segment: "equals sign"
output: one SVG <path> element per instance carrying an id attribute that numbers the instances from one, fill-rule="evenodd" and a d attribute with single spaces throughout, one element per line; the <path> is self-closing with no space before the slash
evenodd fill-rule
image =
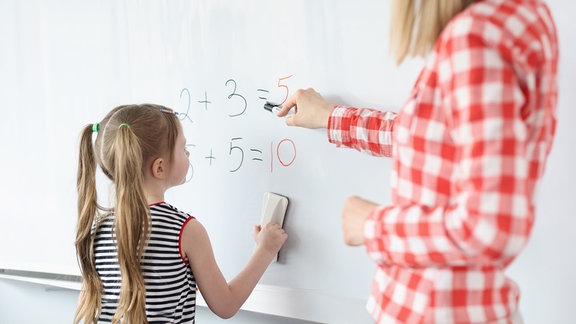
<path id="1" fill-rule="evenodd" d="M 263 97 L 263 95 L 259 95 L 259 97 L 257 98 L 265 100 L 268 98 L 267 95 L 269 92 L 268 90 L 262 89 L 258 89 L 256 90 L 260 93 L 266 93 L 266 97 Z"/>
<path id="2" fill-rule="evenodd" d="M 260 156 L 262 155 L 262 151 L 257 149 L 253 149 L 253 148 L 249 150 L 252 152 L 256 152 L 260 154 Z M 259 161 L 263 161 L 261 157 L 253 157 L 252 160 Z"/>

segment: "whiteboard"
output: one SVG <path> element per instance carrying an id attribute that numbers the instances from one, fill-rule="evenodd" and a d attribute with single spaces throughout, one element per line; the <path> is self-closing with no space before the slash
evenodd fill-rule
<path id="1" fill-rule="evenodd" d="M 387 51 L 389 2 L 376 0 L 274 1 L 257 0 L 235 1 L 213 0 L 179 1 L 75 1 L 3 0 L 0 4 L 0 95 L 2 99 L 0 130 L 3 175 L 0 222 L 0 268 L 79 275 L 73 247 L 76 218 L 76 197 L 75 184 L 78 136 L 83 125 L 99 121 L 109 109 L 121 104 L 150 102 L 166 105 L 189 116 L 182 120 L 191 153 L 191 167 L 186 184 L 169 190 L 167 201 L 198 218 L 209 231 L 218 263 L 229 280 L 242 269 L 253 249 L 252 226 L 259 221 L 264 191 L 276 192 L 291 199 L 284 225 L 290 237 L 281 251 L 279 263 L 271 265 L 261 281 L 263 292 L 278 287 L 270 296 L 289 291 L 313 297 L 318 309 L 313 316 L 288 304 L 284 306 L 287 316 L 327 322 L 334 311 L 331 300 L 352 302 L 337 315 L 370 322 L 363 309 L 374 268 L 362 248 L 345 247 L 341 236 L 340 213 L 345 197 L 359 195 L 386 205 L 389 201 L 390 161 L 335 147 L 327 142 L 325 131 L 291 128 L 262 108 L 266 100 L 280 102 L 298 88 L 312 86 L 334 103 L 396 111 L 402 104 L 421 67 L 421 60 L 410 61 L 397 68 Z M 522 287 L 522 307 L 528 324 L 534 315 L 566 320 L 571 291 L 576 291 L 576 284 L 569 274 L 576 272 L 574 252 L 566 247 L 576 243 L 567 230 L 575 222 L 570 213 L 576 209 L 569 189 L 575 181 L 573 142 L 575 133 L 562 121 L 576 118 L 570 107 L 576 100 L 567 89 L 574 81 L 574 63 L 563 59 L 558 135 L 539 200 L 539 213 L 533 237 L 527 249 L 509 270 Z M 571 40 L 576 34 L 565 12 L 574 12 L 574 3 L 550 0 L 564 41 L 563 58 L 576 55 Z M 101 200 L 107 193 L 107 184 L 101 181 L 99 192 Z M 552 268 L 558 275 L 548 281 L 541 280 Z M 564 250 L 562 260 L 551 252 Z M 549 285 L 555 280 L 563 280 L 562 285 Z M 543 296 L 555 296 L 554 303 Z"/>

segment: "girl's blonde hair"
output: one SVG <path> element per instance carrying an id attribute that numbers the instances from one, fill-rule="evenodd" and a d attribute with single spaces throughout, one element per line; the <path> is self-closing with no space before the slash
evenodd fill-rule
<path id="1" fill-rule="evenodd" d="M 430 52 L 433 48 L 440 34 L 451 19 L 472 3 L 479 0 L 393 0 L 392 3 L 390 35 L 390 49 L 399 65 L 406 57 L 423 56 Z"/>
<path id="2" fill-rule="evenodd" d="M 102 283 L 96 269 L 94 253 L 94 235 L 98 226 L 98 216 L 113 211 L 115 215 L 114 230 L 118 254 L 118 259 L 122 281 L 117 310 L 113 318 L 113 323 L 146 323 L 145 298 L 145 286 L 140 264 L 150 231 L 150 215 L 143 185 L 145 169 L 158 157 L 164 157 L 171 161 L 177 136 L 181 126 L 176 116 L 163 106 L 148 104 L 119 106 L 110 111 L 100 123 L 85 126 L 81 134 L 77 180 L 78 200 L 78 216 L 77 233 L 75 242 L 78 260 L 82 271 L 83 285 L 75 317 L 74 322 L 97 323 L 101 310 Z M 115 200 L 113 210 L 98 205 L 95 178 L 97 164 L 105 175 L 113 181 L 115 192 Z M 97 131 L 97 137 L 92 145 L 93 131 Z"/>

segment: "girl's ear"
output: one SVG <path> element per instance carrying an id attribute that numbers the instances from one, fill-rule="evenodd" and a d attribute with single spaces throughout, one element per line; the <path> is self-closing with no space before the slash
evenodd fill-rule
<path id="1" fill-rule="evenodd" d="M 165 177 L 165 161 L 161 157 L 154 160 L 151 166 L 152 176 L 155 178 L 160 179 L 164 179 Z"/>

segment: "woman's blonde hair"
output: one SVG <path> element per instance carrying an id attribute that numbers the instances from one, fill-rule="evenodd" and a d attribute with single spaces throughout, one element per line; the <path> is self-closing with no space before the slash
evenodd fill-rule
<path id="1" fill-rule="evenodd" d="M 390 49 L 399 65 L 406 57 L 423 56 L 430 52 L 433 48 L 440 34 L 451 19 L 466 8 L 470 4 L 479 0 L 393 0 L 392 3 L 390 35 Z"/>
<path id="2" fill-rule="evenodd" d="M 146 323 L 145 298 L 145 286 L 140 264 L 150 231 L 150 215 L 143 185 L 145 168 L 155 159 L 162 156 L 171 161 L 177 136 L 181 126 L 176 116 L 163 106 L 148 104 L 119 106 L 110 111 L 100 123 L 85 126 L 81 134 L 77 179 L 78 201 L 78 221 L 75 245 L 83 279 L 83 285 L 75 317 L 74 322 L 97 323 L 101 310 L 102 283 L 96 269 L 94 253 L 94 236 L 98 223 L 98 215 L 113 212 L 115 216 L 114 230 L 121 276 L 122 280 L 117 309 L 112 321 L 114 323 Z M 115 192 L 115 200 L 113 210 L 98 205 L 95 178 L 97 164 L 105 175 L 113 181 Z M 93 146 L 92 141 L 94 130 L 97 134 Z"/>

